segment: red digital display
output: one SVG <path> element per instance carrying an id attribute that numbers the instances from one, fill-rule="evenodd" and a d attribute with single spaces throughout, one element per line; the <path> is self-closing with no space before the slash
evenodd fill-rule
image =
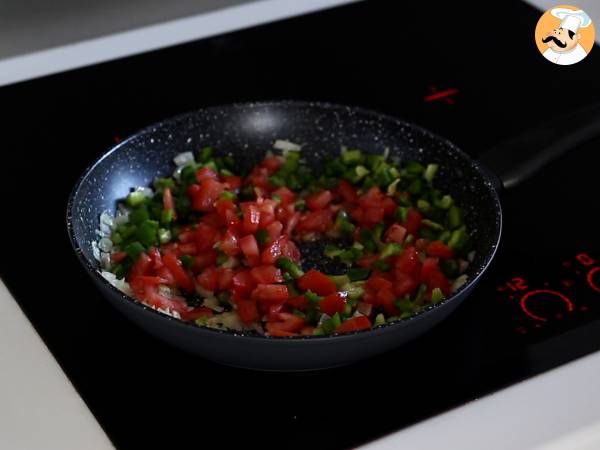
<path id="1" fill-rule="evenodd" d="M 571 259 L 562 261 L 559 268 L 555 267 L 556 272 L 549 272 L 548 276 L 552 278 L 535 281 L 523 276 L 514 276 L 496 287 L 497 291 L 508 301 L 514 304 L 522 314 L 514 316 L 517 325 L 515 331 L 520 334 L 527 334 L 528 330 L 532 331 L 545 328 L 549 322 L 553 322 L 573 317 L 575 312 L 578 318 L 582 314 L 588 314 L 592 311 L 600 312 L 600 297 L 595 296 L 600 293 L 600 263 L 588 253 L 582 252 L 577 254 Z"/>
<path id="2" fill-rule="evenodd" d="M 429 86 L 430 94 L 425 96 L 424 99 L 425 102 L 442 101 L 448 104 L 454 104 L 454 100 L 452 97 L 458 94 L 459 90 L 456 88 L 451 88 L 443 90 L 438 90 L 436 86 Z"/>

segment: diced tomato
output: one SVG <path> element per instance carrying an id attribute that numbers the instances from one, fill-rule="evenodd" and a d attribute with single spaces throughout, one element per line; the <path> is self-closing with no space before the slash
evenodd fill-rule
<path id="1" fill-rule="evenodd" d="M 434 272 L 438 270 L 438 265 L 439 259 L 436 257 L 429 257 L 424 260 L 420 273 L 420 281 L 423 282 L 429 279 L 430 275 Z"/>
<path id="2" fill-rule="evenodd" d="M 217 213 L 221 218 L 224 224 L 228 225 L 239 222 L 239 218 L 237 215 L 237 209 L 233 201 L 221 198 L 217 201 L 215 205 Z"/>
<path id="3" fill-rule="evenodd" d="M 394 223 L 389 227 L 384 236 L 385 242 L 393 242 L 402 244 L 406 236 L 407 232 L 406 228 L 396 223 Z"/>
<path id="4" fill-rule="evenodd" d="M 222 291 L 231 289 L 233 286 L 233 281 L 234 273 L 233 269 L 229 268 L 219 267 L 217 270 L 217 277 L 218 289 Z"/>
<path id="5" fill-rule="evenodd" d="M 297 263 L 300 261 L 301 254 L 295 243 L 286 237 L 281 242 L 281 256 L 289 258 L 293 261 Z"/>
<path id="6" fill-rule="evenodd" d="M 404 251 L 396 260 L 394 267 L 395 271 L 401 272 L 411 276 L 416 279 L 418 279 L 420 274 L 421 268 L 421 263 L 417 251 L 414 246 L 408 246 Z"/>
<path id="7" fill-rule="evenodd" d="M 163 260 L 165 265 L 173 276 L 176 282 L 180 287 L 189 292 L 194 291 L 194 282 L 190 275 L 184 270 L 181 263 L 174 253 L 170 253 L 170 252 L 164 255 Z"/>
<path id="8" fill-rule="evenodd" d="M 154 270 L 157 270 L 164 266 L 164 264 L 162 260 L 162 256 L 160 252 L 157 248 L 153 247 L 148 250 L 148 254 L 152 260 L 152 266 Z"/>
<path id="9" fill-rule="evenodd" d="M 258 245 L 255 236 L 250 234 L 245 236 L 239 240 L 239 245 L 250 266 L 257 266 L 260 262 L 260 257 Z"/>
<path id="10" fill-rule="evenodd" d="M 269 265 L 273 265 L 282 254 L 282 248 L 281 250 L 282 243 L 286 240 L 285 236 L 281 236 L 273 241 L 262 251 L 261 258 L 262 264 Z"/>
<path id="11" fill-rule="evenodd" d="M 314 231 L 323 233 L 329 230 L 333 224 L 333 214 L 331 210 L 327 209 L 317 211 L 313 211 L 302 214 L 296 227 L 296 230 L 300 232 L 305 231 Z"/>
<path id="12" fill-rule="evenodd" d="M 305 325 L 305 321 L 301 318 L 290 313 L 281 313 L 278 315 L 279 321 L 271 321 L 267 323 L 266 327 L 268 332 L 272 335 L 277 335 L 273 333 L 283 332 L 292 333 L 298 333 Z"/>
<path id="13" fill-rule="evenodd" d="M 161 278 L 166 280 L 166 284 L 170 286 L 176 285 L 175 284 L 175 279 L 171 273 L 166 266 L 163 265 L 160 269 L 157 270 L 157 275 Z"/>
<path id="14" fill-rule="evenodd" d="M 152 259 L 145 253 L 141 253 L 140 255 L 132 267 L 129 273 L 130 278 L 138 276 L 147 275 L 151 272 L 152 268 Z"/>
<path id="15" fill-rule="evenodd" d="M 382 289 L 391 289 L 393 285 L 391 281 L 379 275 L 373 275 L 366 281 L 366 286 L 371 289 L 378 291 Z"/>
<path id="16" fill-rule="evenodd" d="M 199 222 L 199 224 L 204 224 L 215 229 L 219 229 L 222 225 L 222 221 L 221 217 L 217 214 L 216 210 L 212 210 L 214 211 L 207 213 L 202 216 Z"/>
<path id="17" fill-rule="evenodd" d="M 194 255 L 198 253 L 198 249 L 196 243 L 194 242 L 190 242 L 186 243 L 180 243 L 177 248 L 179 256 L 184 255 Z"/>
<path id="18" fill-rule="evenodd" d="M 188 187 L 187 192 L 188 196 L 193 199 L 198 193 L 200 190 L 200 185 L 195 183 L 193 183 Z"/>
<path id="19" fill-rule="evenodd" d="M 216 264 L 217 257 L 217 253 L 214 249 L 210 249 L 193 257 L 192 272 L 197 273 L 208 266 Z"/>
<path id="20" fill-rule="evenodd" d="M 218 229 L 209 225 L 205 223 L 199 223 L 196 230 L 195 236 L 195 240 L 197 247 L 198 252 L 202 252 L 207 250 L 213 248 L 214 244 L 218 241 L 220 233 Z"/>
<path id="21" fill-rule="evenodd" d="M 225 188 L 223 184 L 211 178 L 207 178 L 202 181 L 199 191 L 193 198 L 192 205 L 194 209 L 202 211 L 209 212 L 214 209 L 214 203 L 218 200 Z"/>
<path id="22" fill-rule="evenodd" d="M 349 332 L 358 330 L 367 329 L 371 329 L 371 323 L 369 319 L 365 316 L 358 316 L 349 319 L 345 321 L 334 330 L 339 333 Z"/>
<path id="23" fill-rule="evenodd" d="M 223 180 L 226 185 L 230 190 L 235 191 L 239 189 L 241 187 L 242 181 L 241 177 L 237 176 L 222 176 Z"/>
<path id="24" fill-rule="evenodd" d="M 251 298 L 255 299 L 258 301 L 266 303 L 281 303 L 285 302 L 288 298 L 288 289 L 286 285 L 266 284 L 258 284 L 252 292 Z"/>
<path id="25" fill-rule="evenodd" d="M 289 204 L 294 202 L 296 197 L 295 193 L 285 186 L 284 186 L 277 189 L 272 192 L 272 195 L 278 195 L 281 200 L 281 206 L 285 207 Z"/>
<path id="26" fill-rule="evenodd" d="M 248 184 L 265 189 L 268 189 L 270 186 L 268 179 L 269 175 L 268 169 L 261 167 L 255 167 L 247 178 L 246 181 Z"/>
<path id="27" fill-rule="evenodd" d="M 272 157 L 266 158 L 262 161 L 261 166 L 267 169 L 269 172 L 271 174 L 278 170 L 281 166 L 283 162 L 282 158 L 278 156 L 274 156 Z"/>
<path id="28" fill-rule="evenodd" d="M 115 252 L 111 254 L 111 261 L 116 264 L 117 264 L 124 260 L 128 255 L 127 253 L 123 251 L 118 251 L 120 252 Z"/>
<path id="29" fill-rule="evenodd" d="M 391 286 L 389 287 L 383 288 L 377 291 L 378 304 L 384 307 L 384 308 L 389 315 L 395 315 L 399 314 L 399 310 L 397 308 L 394 303 L 397 298 Z"/>
<path id="30" fill-rule="evenodd" d="M 177 238 L 179 242 L 186 243 L 194 241 L 196 238 L 196 231 L 194 230 L 190 227 L 184 227 L 178 235 Z"/>
<path id="31" fill-rule="evenodd" d="M 198 283 L 205 289 L 211 292 L 216 291 L 217 287 L 217 272 L 215 266 L 209 266 L 204 269 L 197 277 Z"/>
<path id="32" fill-rule="evenodd" d="M 218 180 L 218 176 L 216 172 L 215 172 L 211 169 L 205 166 L 201 168 L 196 172 L 196 179 L 201 185 L 204 180 L 210 179 L 214 180 Z"/>
<path id="33" fill-rule="evenodd" d="M 362 208 L 375 207 L 383 207 L 384 195 L 378 187 L 371 187 L 369 190 L 358 198 L 358 203 Z"/>
<path id="34" fill-rule="evenodd" d="M 144 292 L 144 290 L 147 285 L 156 286 L 167 283 L 167 280 L 162 278 L 158 276 L 146 276 L 140 275 L 142 276 L 138 276 L 130 277 L 129 283 L 134 292 Z"/>
<path id="35" fill-rule="evenodd" d="M 159 293 L 157 286 L 149 285 L 145 285 L 142 297 L 145 302 L 157 308 L 166 309 L 176 311 L 181 314 L 187 311 L 187 304 L 181 297 L 173 297 L 169 298 Z"/>
<path id="36" fill-rule="evenodd" d="M 378 260 L 379 260 L 379 255 L 366 255 L 362 257 L 357 261 L 357 265 L 364 268 L 370 268 L 372 264 Z"/>
<path id="37" fill-rule="evenodd" d="M 305 296 L 301 295 L 289 299 L 287 302 L 287 306 L 288 305 L 292 308 L 298 309 L 298 310 L 302 311 L 306 310 L 309 304 L 309 303 Z"/>
<path id="38" fill-rule="evenodd" d="M 251 275 L 249 270 L 242 270 L 234 275 L 233 280 L 233 288 L 238 297 L 242 297 L 245 298 L 249 296 L 256 286 L 256 283 Z"/>
<path id="39" fill-rule="evenodd" d="M 312 336 L 314 333 L 315 327 L 311 326 L 304 326 L 300 331 L 300 335 L 307 336 Z"/>
<path id="40" fill-rule="evenodd" d="M 361 223 L 369 228 L 374 226 L 383 221 L 385 212 L 384 208 L 380 206 L 373 206 L 371 207 L 367 207 L 363 209 L 363 213 Z"/>
<path id="41" fill-rule="evenodd" d="M 323 298 L 319 304 L 319 306 L 322 312 L 332 316 L 337 312 L 342 313 L 344 312 L 346 302 L 345 301 L 345 296 L 340 292 L 336 292 Z"/>
<path id="42" fill-rule="evenodd" d="M 450 258 L 453 256 L 453 252 L 451 248 L 441 241 L 437 240 L 432 242 L 425 248 L 425 252 L 430 256 L 438 257 L 443 258 Z"/>
<path id="43" fill-rule="evenodd" d="M 386 217 L 393 217 L 396 211 L 397 207 L 396 203 L 391 197 L 385 196 L 383 202 L 384 213 Z"/>
<path id="44" fill-rule="evenodd" d="M 336 284 L 328 277 L 324 274 L 314 269 L 307 272 L 298 279 L 298 285 L 303 291 L 310 290 L 318 295 L 325 296 L 337 292 Z"/>
<path id="45" fill-rule="evenodd" d="M 180 315 L 183 320 L 194 321 L 201 317 L 213 317 L 213 311 L 206 307 L 198 307 L 191 310 L 187 311 L 180 312 Z"/>
<path id="46" fill-rule="evenodd" d="M 275 221 L 266 227 L 267 234 L 268 232 L 269 242 L 273 242 L 275 240 L 280 237 L 283 229 L 283 227 L 282 223 L 278 221 Z"/>
<path id="47" fill-rule="evenodd" d="M 331 191 L 327 190 L 323 190 L 312 193 L 306 199 L 306 205 L 310 210 L 315 211 L 322 210 L 330 203 L 332 199 L 332 195 Z"/>
<path id="48" fill-rule="evenodd" d="M 414 278 L 409 275 L 399 271 L 396 271 L 396 278 L 393 285 L 394 292 L 398 298 L 402 297 L 407 294 L 411 294 L 418 286 L 418 281 Z"/>
<path id="49" fill-rule="evenodd" d="M 263 265 L 252 268 L 250 272 L 257 284 L 269 284 L 276 283 L 284 281 L 283 280 L 280 269 L 276 268 L 275 266 L 269 265 Z"/>
<path id="50" fill-rule="evenodd" d="M 426 282 L 429 289 L 431 290 L 435 288 L 439 288 L 445 296 L 451 295 L 451 287 L 449 282 L 445 275 L 438 269 L 430 274 Z"/>
<path id="51" fill-rule="evenodd" d="M 229 256 L 235 256 L 240 253 L 239 240 L 237 233 L 232 227 L 228 228 L 219 245 L 219 249 Z"/>
<path id="52" fill-rule="evenodd" d="M 236 302 L 237 308 L 237 312 L 240 318 L 244 323 L 249 324 L 256 322 L 260 320 L 260 316 L 258 312 L 257 305 L 255 300 L 250 299 L 248 300 L 240 300 Z"/>
<path id="53" fill-rule="evenodd" d="M 358 197 L 356 190 L 348 181 L 342 180 L 339 184 L 337 190 L 338 190 L 338 194 L 342 197 L 344 201 L 349 202 L 355 202 Z"/>
<path id="54" fill-rule="evenodd" d="M 166 210 L 170 210 L 174 212 L 175 212 L 175 206 L 172 194 L 170 187 L 165 187 L 163 191 L 163 208 Z"/>
<path id="55" fill-rule="evenodd" d="M 300 219 L 300 213 L 296 212 L 293 213 L 288 215 L 285 224 L 285 233 L 289 236 L 291 236 L 294 230 Z"/>
<path id="56" fill-rule="evenodd" d="M 243 229 L 244 233 L 248 234 L 252 234 L 256 232 L 258 228 L 260 221 L 260 212 L 258 208 L 254 203 L 247 202 L 241 204 L 243 215 Z"/>
<path id="57" fill-rule="evenodd" d="M 421 225 L 422 217 L 421 213 L 414 208 L 410 207 L 408 210 L 406 224 L 407 233 L 411 234 L 416 235 L 417 232 Z"/>

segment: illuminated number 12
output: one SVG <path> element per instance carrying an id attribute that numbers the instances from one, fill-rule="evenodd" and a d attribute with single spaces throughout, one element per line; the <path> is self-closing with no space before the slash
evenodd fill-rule
<path id="1" fill-rule="evenodd" d="M 505 284 L 513 291 L 520 291 L 528 289 L 528 286 L 523 278 L 517 277 L 515 277 Z"/>

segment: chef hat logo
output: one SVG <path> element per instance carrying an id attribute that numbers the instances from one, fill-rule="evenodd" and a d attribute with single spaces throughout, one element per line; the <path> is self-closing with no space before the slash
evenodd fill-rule
<path id="1" fill-rule="evenodd" d="M 557 65 L 572 65 L 585 59 L 593 47 L 595 30 L 592 18 L 583 10 L 573 5 L 559 5 L 546 11 L 539 19 L 535 32 L 535 41 L 538 49 L 545 59 Z"/>

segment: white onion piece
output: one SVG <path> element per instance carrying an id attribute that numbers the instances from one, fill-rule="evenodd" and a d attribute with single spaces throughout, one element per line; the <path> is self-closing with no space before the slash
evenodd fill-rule
<path id="1" fill-rule="evenodd" d="M 467 269 L 469 265 L 469 262 L 461 259 L 460 261 L 459 259 L 459 273 L 464 273 Z"/>
<path id="2" fill-rule="evenodd" d="M 114 223 L 116 226 L 125 224 L 129 222 L 129 211 L 126 210 L 124 211 L 119 210 L 115 218 L 114 219 Z"/>
<path id="3" fill-rule="evenodd" d="M 223 312 L 224 308 L 220 305 L 218 300 L 216 297 L 212 296 L 207 296 L 204 300 L 202 305 L 214 311 L 219 312 Z"/>
<path id="4" fill-rule="evenodd" d="M 274 142 L 273 147 L 273 148 L 284 151 L 297 151 L 301 150 L 301 146 L 297 144 L 287 140 L 283 140 L 279 139 Z"/>
<path id="5" fill-rule="evenodd" d="M 372 311 L 372 305 L 368 303 L 362 302 L 358 302 L 357 307 L 357 312 L 365 316 L 370 316 L 370 315 Z"/>
<path id="6" fill-rule="evenodd" d="M 151 188 L 147 187 L 136 187 L 135 190 L 137 192 L 142 192 L 145 196 L 149 198 L 153 196 L 154 195 L 154 191 Z"/>
<path id="7" fill-rule="evenodd" d="M 101 252 L 100 259 L 100 263 L 103 269 L 106 270 L 110 270 L 112 265 L 111 254 L 106 252 Z"/>
<path id="8" fill-rule="evenodd" d="M 101 213 L 100 218 L 100 223 L 106 225 L 112 229 L 114 226 L 114 219 L 112 215 L 109 211 L 105 211 Z"/>
<path id="9" fill-rule="evenodd" d="M 473 262 L 474 258 L 475 258 L 475 254 L 476 254 L 474 250 L 470 252 L 469 252 L 467 256 L 468 261 Z"/>
<path id="10" fill-rule="evenodd" d="M 101 254 L 100 250 L 96 241 L 92 241 L 92 251 L 94 258 L 95 259 L 99 262 L 101 262 Z"/>
<path id="11" fill-rule="evenodd" d="M 467 275 L 463 274 L 456 278 L 451 287 L 452 292 L 455 292 L 466 283 L 468 278 Z"/>
<path id="12" fill-rule="evenodd" d="M 389 156 L 389 151 L 390 153 L 389 147 L 386 147 L 384 150 L 383 155 L 383 159 L 386 160 Z"/>
<path id="13" fill-rule="evenodd" d="M 192 151 L 187 151 L 189 152 L 184 152 L 177 155 L 173 158 L 173 160 L 176 166 L 184 166 L 186 165 L 194 162 L 194 157 Z"/>
<path id="14" fill-rule="evenodd" d="M 325 313 L 322 313 L 318 323 L 318 325 L 320 325 L 325 321 L 331 318 L 332 317 Z"/>
<path id="15" fill-rule="evenodd" d="M 109 252 L 111 251 L 113 247 L 113 243 L 109 238 L 105 237 L 98 242 L 98 246 L 99 248 L 102 252 Z"/>
<path id="16" fill-rule="evenodd" d="M 178 166 L 174 171 L 172 175 L 175 180 L 180 181 L 181 177 L 182 170 L 187 166 L 184 165 L 182 166 Z"/>
<path id="17" fill-rule="evenodd" d="M 118 279 L 114 273 L 104 270 L 100 272 L 103 277 L 112 285 L 127 295 L 131 295 L 131 290 L 129 284 L 123 279 Z"/>

